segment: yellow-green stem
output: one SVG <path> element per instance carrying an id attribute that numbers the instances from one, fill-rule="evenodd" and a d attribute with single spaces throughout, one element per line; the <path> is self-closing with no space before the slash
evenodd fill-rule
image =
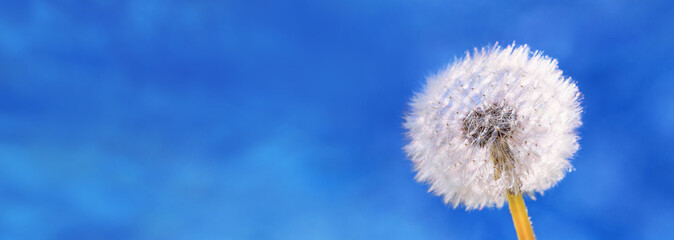
<path id="1" fill-rule="evenodd" d="M 517 234 L 519 240 L 533 240 L 535 239 L 532 227 L 527 211 L 521 192 L 513 193 L 507 190 L 508 203 L 509 207 Z"/>

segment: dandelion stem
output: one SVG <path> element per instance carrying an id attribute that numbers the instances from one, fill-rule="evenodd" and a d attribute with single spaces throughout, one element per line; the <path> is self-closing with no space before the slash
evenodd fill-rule
<path id="1" fill-rule="evenodd" d="M 524 201 L 521 192 L 513 193 L 507 190 L 508 203 L 509 207 L 517 234 L 519 240 L 533 240 L 535 239 L 531 224 Z"/>

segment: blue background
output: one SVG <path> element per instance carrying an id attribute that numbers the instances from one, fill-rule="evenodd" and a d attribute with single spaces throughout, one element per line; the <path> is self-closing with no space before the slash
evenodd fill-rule
<path id="1" fill-rule="evenodd" d="M 539 239 L 674 239 L 674 44 L 674 5 L 672 1 L 581 1 L 557 3 L 482 1 L 458 2 L 438 1 L 138 1 L 2 1 L 0 8 L 0 239 L 516 239 L 508 208 L 466 212 L 443 205 L 441 199 L 426 192 L 428 187 L 413 180 L 412 166 L 401 149 L 406 142 L 401 124 L 409 99 L 428 77 L 470 49 L 495 43 L 525 43 L 559 60 L 560 68 L 577 82 L 584 95 L 584 125 L 580 128 L 581 148 L 573 162 L 576 170 L 538 199 L 526 201 Z"/>

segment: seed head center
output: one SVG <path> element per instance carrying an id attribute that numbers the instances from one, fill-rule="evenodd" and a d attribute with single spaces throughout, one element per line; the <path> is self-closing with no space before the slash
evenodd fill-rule
<path id="1" fill-rule="evenodd" d="M 512 136 L 518 124 L 517 115 L 512 108 L 507 105 L 494 103 L 485 107 L 478 107 L 474 109 L 462 119 L 462 130 L 466 138 L 473 144 L 477 146 L 484 147 L 498 139 L 503 140 Z"/>

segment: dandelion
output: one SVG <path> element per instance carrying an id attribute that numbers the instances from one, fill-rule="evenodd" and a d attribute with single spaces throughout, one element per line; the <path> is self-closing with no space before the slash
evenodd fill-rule
<path id="1" fill-rule="evenodd" d="M 407 115 L 404 123 L 410 142 L 404 147 L 414 164 L 417 180 L 431 185 L 429 191 L 442 196 L 445 203 L 450 204 L 455 208 L 462 204 L 468 210 L 489 207 L 502 207 L 507 199 L 520 239 L 534 238 L 522 197 L 524 193 L 532 198 L 553 186 L 572 170 L 569 160 L 578 149 L 576 129 L 581 125 L 580 115 L 582 110 L 579 103 L 581 95 L 571 79 L 563 76 L 557 65 L 557 61 L 537 51 L 532 53 L 527 45 L 517 46 L 513 44 L 502 49 L 497 44 L 491 47 L 474 50 L 474 54 L 467 53 L 463 59 L 458 60 L 436 75 L 429 77 L 422 91 L 416 94 L 411 103 L 411 110 Z"/>

